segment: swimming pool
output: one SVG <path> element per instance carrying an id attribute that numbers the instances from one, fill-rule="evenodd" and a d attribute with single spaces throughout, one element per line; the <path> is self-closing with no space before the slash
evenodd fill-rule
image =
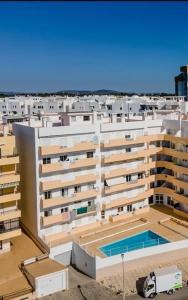
<path id="1" fill-rule="evenodd" d="M 99 248 L 106 256 L 111 256 L 136 250 L 140 249 L 159 245 L 164 244 L 170 242 L 168 240 L 149 230 L 148 230 L 135 235 L 133 235 L 127 238 L 122 239 L 116 242 L 111 243 L 103 246 Z"/>

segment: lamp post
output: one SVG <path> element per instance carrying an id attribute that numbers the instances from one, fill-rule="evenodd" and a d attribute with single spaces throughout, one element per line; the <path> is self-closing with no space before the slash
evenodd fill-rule
<path id="1" fill-rule="evenodd" d="M 123 275 L 123 300 L 125 300 L 125 272 L 124 265 L 125 263 L 124 258 L 125 254 L 123 252 L 121 255 L 122 261 Z"/>

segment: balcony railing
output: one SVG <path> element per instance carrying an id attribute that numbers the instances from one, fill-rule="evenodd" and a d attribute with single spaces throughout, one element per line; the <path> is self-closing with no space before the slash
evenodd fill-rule
<path id="1" fill-rule="evenodd" d="M 5 222 L 1 222 L 0 227 L 0 234 L 16 230 L 20 228 L 20 224 L 19 219 L 14 220 L 16 219 L 12 220 L 8 220 Z"/>
<path id="2" fill-rule="evenodd" d="M 83 215 L 83 217 L 88 214 L 96 213 L 96 205 L 93 205 L 89 206 L 83 207 L 76 209 L 72 210 L 71 213 L 71 219 L 72 221 L 76 219 L 81 218 Z"/>

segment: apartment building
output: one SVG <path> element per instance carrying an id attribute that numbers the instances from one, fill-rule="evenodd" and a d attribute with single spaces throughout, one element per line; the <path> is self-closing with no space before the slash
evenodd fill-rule
<path id="1" fill-rule="evenodd" d="M 175 78 L 175 92 L 177 96 L 185 96 L 185 97 L 188 102 L 188 65 L 180 67 L 180 71 L 181 73 L 177 76 Z"/>
<path id="2" fill-rule="evenodd" d="M 21 235 L 21 230 L 19 225 L 19 221 L 21 214 L 19 207 L 20 194 L 19 187 L 20 182 L 19 167 L 19 157 L 15 145 L 15 137 L 11 135 L 4 136 L 2 134 L 0 137 L 0 200 L 0 253 L 10 250 L 11 245 L 10 242 L 12 238 Z"/>
<path id="3" fill-rule="evenodd" d="M 20 154 L 21 168 L 22 214 L 22 221 L 26 228 L 47 247 L 52 257 L 66 264 L 70 262 L 72 243 L 70 239 L 62 244 L 61 239 L 68 237 L 78 229 L 86 230 L 89 225 L 96 222 L 114 220 L 122 215 L 133 214 L 137 210 L 141 211 L 155 203 L 160 203 L 175 208 L 178 213 L 188 215 L 188 190 L 187 186 L 188 174 L 188 157 L 187 153 L 188 145 L 188 126 L 186 121 L 174 120 L 161 120 L 126 122 L 116 122 L 102 123 L 96 116 L 91 120 L 81 121 L 81 118 L 67 126 L 49 127 L 33 127 L 21 124 L 14 124 L 14 132 L 16 136 L 16 143 Z"/>

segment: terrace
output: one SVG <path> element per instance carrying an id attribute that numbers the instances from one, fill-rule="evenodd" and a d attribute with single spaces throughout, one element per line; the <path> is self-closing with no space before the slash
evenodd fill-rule
<path id="1" fill-rule="evenodd" d="M 101 228 L 94 231 L 94 230 L 90 233 L 83 234 L 79 236 L 79 245 L 83 247 L 91 256 L 98 256 L 102 258 L 105 256 L 99 248 L 107 244 L 113 243 L 119 240 L 141 233 L 141 232 L 149 230 L 166 239 L 171 242 L 174 242 L 184 240 L 188 238 L 188 221 L 184 219 L 184 222 L 171 208 L 159 206 L 155 206 L 148 211 L 138 215 L 133 215 L 123 221 L 123 215 L 119 216 L 121 221 L 118 222 L 118 220 L 106 228 Z"/>
<path id="2" fill-rule="evenodd" d="M 123 214 L 111 217 L 109 221 L 97 222 L 74 228 L 71 233 L 62 232 L 46 236 L 45 239 L 46 244 L 51 248 L 73 241 L 80 245 L 87 253 L 93 256 L 105 257 L 103 253 L 98 248 L 106 244 L 115 242 L 116 241 L 144 231 L 150 230 L 172 242 L 184 240 L 188 237 L 188 228 L 184 225 L 188 224 L 188 219 L 184 218 L 175 213 L 173 209 L 163 206 L 153 206 L 152 208 L 146 207 L 136 211 L 134 213 Z M 172 219 L 178 222 L 172 221 L 174 229 L 167 228 L 165 222 L 166 222 Z M 182 224 L 178 224 L 179 221 Z"/>

